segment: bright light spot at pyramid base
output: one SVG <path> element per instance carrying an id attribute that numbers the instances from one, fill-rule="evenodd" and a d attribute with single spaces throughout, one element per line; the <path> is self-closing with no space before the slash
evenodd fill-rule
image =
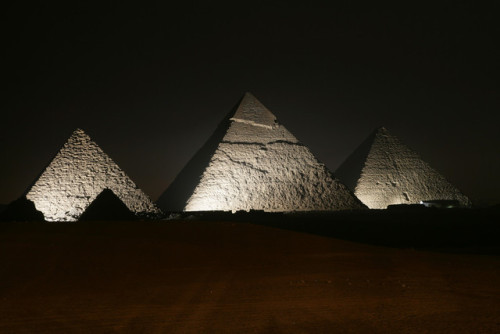
<path id="1" fill-rule="evenodd" d="M 184 210 L 185 212 L 194 211 L 230 211 L 235 212 L 240 209 L 235 208 L 230 204 L 231 200 L 230 196 L 227 195 L 228 192 L 223 189 L 220 188 L 216 189 L 208 190 L 198 189 L 196 193 L 189 199 Z"/>
<path id="2" fill-rule="evenodd" d="M 223 206 L 219 205 L 221 204 L 217 199 L 209 198 L 203 198 L 201 199 L 199 198 L 195 201 L 189 202 L 184 209 L 184 211 L 188 212 L 189 211 L 231 211 L 234 213 L 236 210 Z"/>
<path id="3" fill-rule="evenodd" d="M 69 199 L 60 198 L 51 200 L 45 199 L 30 198 L 29 193 L 27 198 L 33 202 L 35 206 L 35 208 L 43 214 L 45 221 L 52 222 L 73 222 L 77 221 L 80 216 L 83 212 L 85 208 L 76 207 L 74 202 Z"/>
<path id="4" fill-rule="evenodd" d="M 412 202 L 402 199 L 398 196 L 393 196 L 388 198 L 388 197 L 375 194 L 360 194 L 356 193 L 356 196 L 370 209 L 386 209 L 389 205 L 412 204 Z"/>

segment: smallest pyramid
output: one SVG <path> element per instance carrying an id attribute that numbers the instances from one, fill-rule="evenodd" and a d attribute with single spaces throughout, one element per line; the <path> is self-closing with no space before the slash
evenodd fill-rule
<path id="1" fill-rule="evenodd" d="M 109 189 L 104 189 L 88 207 L 78 220 L 83 221 L 131 221 L 138 219 L 119 198 Z"/>
<path id="2" fill-rule="evenodd" d="M 143 191 L 138 188 L 135 184 L 105 152 L 81 129 L 76 129 L 68 140 L 27 192 L 25 197 L 34 203 L 37 210 L 41 211 L 46 221 L 76 221 L 88 207 L 104 189 L 109 189 L 127 206 L 130 211 L 137 215 L 144 216 L 156 216 L 161 212 Z"/>
<path id="3" fill-rule="evenodd" d="M 382 126 L 369 136 L 336 171 L 336 175 L 349 187 L 362 202 L 372 209 L 383 209 L 390 205 L 399 204 L 416 204 L 422 201 L 437 200 L 456 200 L 463 206 L 471 206 L 470 200 L 440 174 L 420 158 L 416 153 L 406 146 L 396 137 L 391 134 Z"/>

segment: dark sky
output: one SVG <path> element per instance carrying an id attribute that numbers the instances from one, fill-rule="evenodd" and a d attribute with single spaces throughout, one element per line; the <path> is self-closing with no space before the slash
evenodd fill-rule
<path id="1" fill-rule="evenodd" d="M 222 3 L 211 1 L 191 1 L 173 8 L 164 1 L 139 7 L 104 1 L 97 7 L 81 0 L 64 5 L 51 5 L 44 2 L 12 3 L 1 10 L 2 75 L 4 95 L 1 100 L 2 120 L 0 124 L 0 203 L 7 203 L 20 196 L 55 154 L 76 127 L 83 128 L 154 201 L 208 137 L 245 91 L 250 91 L 273 112 L 284 125 L 333 171 L 376 127 L 384 125 L 477 203 L 500 203 L 499 67 L 499 7 L 445 1 L 426 6 L 421 4 L 392 6 L 348 1 L 325 5 L 309 1 L 297 6 L 287 1 L 255 1 Z"/>

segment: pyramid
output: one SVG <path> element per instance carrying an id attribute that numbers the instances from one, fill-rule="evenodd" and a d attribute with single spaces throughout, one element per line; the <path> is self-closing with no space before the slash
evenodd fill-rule
<path id="1" fill-rule="evenodd" d="M 422 201 L 445 200 L 456 200 L 463 206 L 471 206 L 471 201 L 435 170 L 426 163 L 413 151 L 406 146 L 397 138 L 389 133 L 387 129 L 381 127 L 369 136 L 337 170 L 336 174 L 355 194 L 362 202 L 372 209 L 383 209 L 396 204 L 416 204 Z"/>
<path id="2" fill-rule="evenodd" d="M 151 201 L 117 165 L 109 156 L 105 154 L 97 144 L 81 129 L 76 129 L 71 136 L 54 158 L 27 192 L 25 197 L 34 203 L 37 210 L 41 211 L 46 221 L 76 221 L 87 208 L 104 189 L 108 188 L 135 214 L 141 216 L 153 216 L 161 213 Z"/>
<path id="3" fill-rule="evenodd" d="M 169 211 L 241 211 L 260 210 L 271 212 L 342 210 L 364 208 L 361 202 L 343 184 L 339 182 L 327 168 L 314 157 L 310 150 L 298 141 L 285 127 L 278 123 L 275 116 L 250 93 L 246 93 L 237 107 L 226 116 L 212 136 L 190 161 L 159 199 L 157 203 L 162 209 Z"/>
<path id="4" fill-rule="evenodd" d="M 95 199 L 87 208 L 79 218 L 80 221 L 127 221 L 136 220 L 137 218 L 128 208 L 111 190 L 106 188 Z"/>

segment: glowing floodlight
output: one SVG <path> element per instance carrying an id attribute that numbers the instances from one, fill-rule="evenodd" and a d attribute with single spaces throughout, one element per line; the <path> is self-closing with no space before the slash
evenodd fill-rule
<path id="1" fill-rule="evenodd" d="M 76 221 L 85 210 L 104 189 L 108 188 L 133 212 L 138 215 L 155 215 L 160 212 L 151 201 L 134 183 L 100 148 L 83 130 L 77 129 L 68 140 L 26 194 L 26 197 L 34 203 L 37 210 L 41 211 L 47 221 Z"/>

